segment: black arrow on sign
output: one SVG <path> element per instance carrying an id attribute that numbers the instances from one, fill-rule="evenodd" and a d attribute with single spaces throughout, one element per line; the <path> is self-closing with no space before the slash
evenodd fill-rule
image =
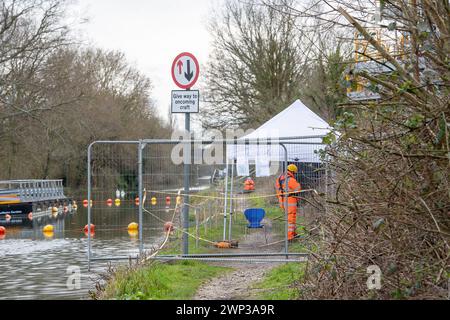
<path id="1" fill-rule="evenodd" d="M 194 73 L 191 71 L 190 66 L 190 61 L 188 58 L 187 63 L 187 72 L 184 73 L 186 79 L 189 81 L 193 78 Z"/>

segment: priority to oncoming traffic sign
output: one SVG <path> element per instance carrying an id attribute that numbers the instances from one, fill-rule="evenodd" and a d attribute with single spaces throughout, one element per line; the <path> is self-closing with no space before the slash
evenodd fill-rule
<path id="1" fill-rule="evenodd" d="M 171 113 L 185 113 L 185 131 L 190 134 L 190 119 L 191 113 L 199 113 L 199 90 L 190 90 L 197 81 L 199 77 L 199 64 L 196 58 L 191 54 L 187 52 L 183 52 L 174 59 L 171 70 L 172 79 L 178 87 L 186 91 L 174 90 L 171 94 Z M 184 233 L 182 237 L 182 248 L 183 254 L 189 254 L 189 243 L 187 234 L 189 229 L 189 216 L 190 170 L 191 170 L 189 161 L 184 161 L 184 193 L 185 193 L 182 217 L 183 223 L 183 227 Z M 183 154 L 188 155 L 189 145 L 188 144 Z"/>
<path id="2" fill-rule="evenodd" d="M 172 101 L 171 106 L 171 113 L 199 113 L 199 91 L 197 90 L 185 91 L 187 90 L 173 90 L 171 96 Z"/>
<path id="3" fill-rule="evenodd" d="M 171 72 L 173 80 L 177 86 L 183 89 L 190 89 L 197 82 L 199 75 L 199 64 L 195 56 L 187 52 L 185 52 L 178 55 L 174 60 L 172 66 Z"/>

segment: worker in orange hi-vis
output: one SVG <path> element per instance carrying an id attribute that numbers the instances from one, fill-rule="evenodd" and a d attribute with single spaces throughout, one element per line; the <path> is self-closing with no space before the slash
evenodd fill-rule
<path id="1" fill-rule="evenodd" d="M 244 191 L 250 192 L 255 190 L 255 183 L 251 177 L 249 177 L 245 180 L 244 185 Z"/>
<path id="2" fill-rule="evenodd" d="M 285 210 L 285 198 L 284 196 L 287 191 L 288 195 L 288 200 L 287 198 L 288 206 L 288 240 L 293 240 L 296 236 L 296 221 L 298 201 L 298 194 L 301 190 L 301 184 L 296 180 L 295 175 L 298 171 L 297 165 L 291 164 L 287 168 L 287 183 L 284 173 L 276 180 L 276 185 L 277 195 L 281 209 Z M 288 189 L 285 193 L 286 182 Z"/>

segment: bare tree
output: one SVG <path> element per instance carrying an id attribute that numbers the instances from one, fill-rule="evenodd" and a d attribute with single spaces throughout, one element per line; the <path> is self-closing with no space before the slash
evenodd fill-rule
<path id="1" fill-rule="evenodd" d="M 0 136 L 2 140 L 3 152 L 8 159 L 7 166 L 8 177 L 12 177 L 12 169 L 15 157 L 19 149 L 18 137 L 25 132 L 29 125 L 29 121 L 39 121 L 43 119 L 42 114 L 60 106 L 60 104 L 52 105 L 45 97 L 45 88 L 41 87 L 43 66 L 50 55 L 57 50 L 69 44 L 70 40 L 68 27 L 62 22 L 65 8 L 64 1 L 48 0 L 26 0 L 22 1 L 10 0 L 0 1 Z"/>
<path id="2" fill-rule="evenodd" d="M 68 27 L 62 22 L 64 7 L 63 1 L 51 0 L 28 0 L 22 1 L 6 0 L 0 2 L 0 108 L 0 119 L 4 120 L 13 117 L 26 115 L 31 116 L 35 112 L 42 110 L 49 110 L 52 106 L 46 104 L 38 98 L 39 87 L 32 85 L 39 76 L 40 71 L 46 60 L 53 52 L 70 43 Z"/>
<path id="3" fill-rule="evenodd" d="M 316 38 L 318 46 L 323 47 L 316 55 L 311 55 L 310 63 L 305 66 L 304 76 L 300 85 L 300 97 L 305 104 L 329 123 L 332 123 L 341 112 L 339 105 L 343 103 L 347 100 L 346 89 L 347 91 L 347 84 L 345 80 L 344 72 L 347 68 L 348 64 L 348 49 L 345 43 L 338 39 L 324 41 L 319 33 Z"/>
<path id="4" fill-rule="evenodd" d="M 288 4 L 278 9 L 302 19 L 316 19 L 322 32 L 331 28 L 347 30 L 354 35 L 347 41 L 355 43 L 354 54 L 355 58 L 346 70 L 356 86 L 378 95 L 376 100 L 349 101 L 342 104 L 342 112 L 334 125 L 339 136 L 331 135 L 324 140 L 331 144 L 329 152 L 333 181 L 330 190 L 334 191 L 326 205 L 328 215 L 322 219 L 321 226 L 324 233 L 320 239 L 306 281 L 310 285 L 301 287 L 305 296 L 328 298 L 446 298 L 448 294 L 450 223 L 449 215 L 450 205 L 449 184 L 450 120 L 450 69 L 448 65 L 450 46 L 450 6 L 448 1 L 355 1 L 338 0 L 316 2 L 320 7 Z M 367 287 L 367 268 L 372 265 L 380 266 L 382 274 L 381 290 L 372 290 Z"/>
<path id="5" fill-rule="evenodd" d="M 210 62 L 207 67 L 207 79 L 205 99 L 208 107 L 206 115 L 202 119 L 208 127 L 222 128 L 237 126 L 244 128 L 254 127 L 264 122 L 298 97 L 299 93 L 299 80 L 303 71 L 304 57 L 299 50 L 299 43 L 301 38 L 296 30 L 294 19 L 270 8 L 251 3 L 244 3 L 237 1 L 231 1 L 226 3 L 222 11 L 211 21 L 210 30 L 215 40 L 213 45 L 214 49 Z"/>
<path id="6" fill-rule="evenodd" d="M 169 136 L 168 130 L 157 114 L 151 96 L 151 83 L 148 77 L 129 65 L 122 53 L 99 50 L 75 43 L 75 37 L 63 18 L 67 11 L 65 1 L 51 0 L 28 0 L 22 1 L 0 1 L 0 142 L 2 146 L 0 153 L 0 165 L 3 169 L 0 173 L 1 179 L 66 177 L 74 188 L 85 182 L 86 146 L 95 139 L 133 139 L 156 136 Z"/>

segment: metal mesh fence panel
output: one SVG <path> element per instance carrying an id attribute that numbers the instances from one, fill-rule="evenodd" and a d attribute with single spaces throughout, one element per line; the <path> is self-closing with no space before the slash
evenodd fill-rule
<path id="1" fill-rule="evenodd" d="M 137 255 L 139 247 L 138 238 L 135 231 L 128 231 L 128 224 L 138 221 L 138 207 L 135 201 L 138 193 L 138 169 L 137 165 L 138 159 L 138 144 L 95 144 L 92 149 L 91 156 L 91 185 L 90 208 L 91 214 L 90 221 L 92 230 L 84 230 L 91 243 L 91 251 L 92 257 L 107 257 L 120 255 L 127 256 L 133 253 Z M 114 244 L 120 241 L 120 247 Z M 89 203 L 82 204 L 87 207 Z"/>
<path id="2" fill-rule="evenodd" d="M 95 224 L 96 233 L 100 232 L 106 237 L 127 243 L 120 250 L 108 251 L 107 242 L 97 243 L 94 235 L 89 238 L 91 258 L 104 257 L 113 259 L 143 253 L 164 258 L 176 256 L 189 257 L 182 251 L 188 238 L 188 256 L 255 256 L 306 252 L 302 240 L 314 226 L 315 218 L 324 214 L 323 207 L 320 202 L 327 191 L 327 169 L 316 152 L 324 147 L 318 139 L 305 139 L 277 142 L 279 156 L 265 159 L 270 170 L 261 170 L 261 160 L 255 159 L 248 161 L 248 174 L 242 175 L 237 168 L 239 159 L 225 152 L 221 162 L 212 163 L 205 160 L 205 153 L 210 152 L 211 142 L 189 143 L 190 163 L 189 180 L 188 229 L 184 228 L 183 211 L 185 194 L 183 182 L 185 177 L 182 148 L 177 142 L 149 140 L 114 144 L 114 142 L 93 144 L 90 157 L 91 223 Z M 276 194 L 275 181 L 286 169 L 286 165 L 294 163 L 299 170 L 296 176 L 302 187 L 302 192 L 298 195 L 297 230 L 300 237 L 294 241 L 287 243 L 287 211 L 281 208 Z M 264 216 L 255 227 L 249 219 L 250 209 L 264 209 Z M 251 177 L 255 184 L 255 190 L 246 190 L 245 183 L 247 177 Z M 139 222 L 139 229 L 131 231 L 126 229 L 131 222 Z M 219 147 L 224 151 L 229 150 L 227 143 L 223 141 Z M 314 153 L 314 157 L 303 157 Z M 257 146 L 267 145 L 264 141 Z"/>

